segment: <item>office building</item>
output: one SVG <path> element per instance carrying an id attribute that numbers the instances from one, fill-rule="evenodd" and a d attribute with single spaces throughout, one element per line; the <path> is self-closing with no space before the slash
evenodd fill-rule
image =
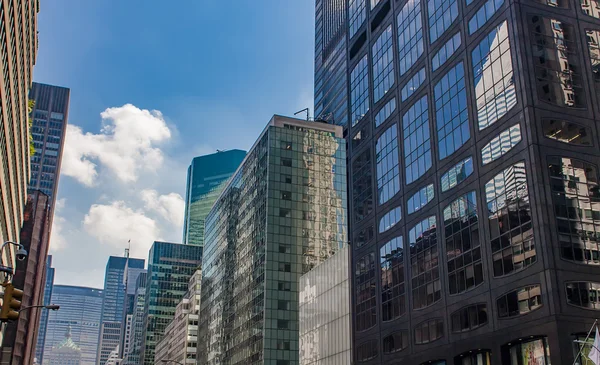
<path id="1" fill-rule="evenodd" d="M 179 363 L 183 365 L 196 365 L 197 359 L 198 329 L 198 322 L 200 306 L 201 282 L 201 269 L 198 269 L 190 279 L 187 292 L 181 301 L 176 307 L 174 317 L 166 327 L 162 340 L 156 345 L 155 364 L 159 364 L 168 360 Z"/>
<path id="2" fill-rule="evenodd" d="M 131 329 L 128 341 L 130 344 L 128 348 L 124 352 L 122 365 L 139 365 L 142 346 L 144 341 L 143 337 L 144 321 L 144 311 L 146 288 L 147 276 L 147 272 L 141 272 L 136 281 L 134 301 L 134 305 L 131 324 Z"/>
<path id="3" fill-rule="evenodd" d="M 598 1 L 545 0 L 522 2 L 498 0 L 350 0 L 347 5 L 347 69 L 350 119 L 347 125 L 352 276 L 354 363 L 377 364 L 405 363 L 410 364 L 572 364 L 575 350 L 573 340 L 587 333 L 600 310 L 596 298 L 598 259 L 598 190 L 599 142 L 596 124 L 600 120 L 599 53 L 600 17 Z"/>
<path id="4" fill-rule="evenodd" d="M 140 365 L 154 365 L 156 344 L 163 338 L 167 324 L 173 319 L 177 305 L 181 300 L 187 291 L 189 279 L 201 264 L 202 252 L 202 246 L 155 241 L 149 251 L 146 290 L 143 319 L 144 317 Z"/>
<path id="5" fill-rule="evenodd" d="M 65 337 L 60 343 L 53 347 L 51 352 L 47 361 L 48 365 L 80 365 L 82 360 L 81 356 L 82 356 L 81 348 L 73 341 L 70 327 L 68 327 L 66 332 Z"/>
<path id="6" fill-rule="evenodd" d="M 299 339 L 300 365 L 346 365 L 351 364 L 351 334 L 349 271 L 349 253 L 348 244 L 334 255 L 308 272 L 300 277 L 299 288 Z"/>
<path id="7" fill-rule="evenodd" d="M 247 152 L 240 150 L 229 150 L 227 151 L 220 151 L 214 154 L 195 157 L 190 165 L 188 169 L 186 194 L 183 237 L 183 243 L 187 244 L 203 246 L 204 242 L 204 233 L 205 219 L 212 206 L 222 190 L 224 185 L 239 165 Z"/>
<path id="8" fill-rule="evenodd" d="M 42 310 L 40 313 L 40 320 L 38 328 L 36 329 L 37 333 L 37 343 L 35 349 L 35 358 L 38 364 L 43 364 L 43 352 L 45 344 L 45 337 L 48 319 L 48 311 Z M 55 270 L 52 266 L 52 255 L 48 255 L 46 261 L 46 274 L 44 280 L 43 305 L 47 305 L 51 304 L 51 300 L 54 281 Z"/>
<path id="9" fill-rule="evenodd" d="M 274 116 L 259 137 L 241 165 L 226 186 L 207 217 L 201 295 L 199 364 L 297 364 L 299 347 L 298 309 L 299 277 L 334 253 L 346 243 L 346 183 L 345 146 L 341 127 L 332 125 L 279 116 Z"/>
<path id="10" fill-rule="evenodd" d="M 81 360 L 80 365 L 95 365 L 98 343 L 102 306 L 103 290 L 85 287 L 58 285 L 54 285 L 51 299 L 52 303 L 60 306 L 60 310 L 49 312 L 48 320 L 45 337 L 45 342 L 42 365 L 48 365 L 53 357 L 54 351 L 65 338 L 65 334 L 70 328 L 72 341 L 81 349 Z"/>

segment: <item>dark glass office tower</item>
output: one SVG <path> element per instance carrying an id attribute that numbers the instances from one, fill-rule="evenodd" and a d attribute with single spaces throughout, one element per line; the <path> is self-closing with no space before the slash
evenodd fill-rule
<path id="1" fill-rule="evenodd" d="M 600 310 L 597 292 L 600 287 L 600 193 L 598 188 L 600 99 L 600 2 L 565 0 L 508 1 L 494 0 L 349 0 L 346 6 L 348 21 L 347 71 L 349 96 L 348 152 L 353 314 L 354 361 L 367 364 L 550 364 L 572 364 L 578 345 L 572 341 L 586 334 Z"/>
<path id="2" fill-rule="evenodd" d="M 204 245 L 204 228 L 206 216 L 229 178 L 235 171 L 247 153 L 241 150 L 230 150 L 228 151 L 220 151 L 214 154 L 195 157 L 189 167 L 187 181 L 183 236 L 183 243 L 188 244 L 202 246 Z"/>

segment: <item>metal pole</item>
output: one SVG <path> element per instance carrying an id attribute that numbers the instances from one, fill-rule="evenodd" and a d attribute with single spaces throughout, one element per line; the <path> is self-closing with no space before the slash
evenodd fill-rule
<path id="1" fill-rule="evenodd" d="M 582 342 L 586 343 L 589 338 L 590 335 L 598 321 L 597 319 L 596 319 L 593 324 L 584 341 Z M 574 361 L 572 365 L 575 365 L 577 361 L 583 350 L 583 346 L 581 346 L 578 353 L 574 359 Z"/>

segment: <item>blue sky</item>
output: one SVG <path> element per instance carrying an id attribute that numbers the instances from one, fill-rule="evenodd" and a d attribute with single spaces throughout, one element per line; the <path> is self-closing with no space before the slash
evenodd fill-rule
<path id="1" fill-rule="evenodd" d="M 217 149 L 248 149 L 273 114 L 291 115 L 304 107 L 312 107 L 313 90 L 314 20 L 314 0 L 234 0 L 225 5 L 222 0 L 185 0 L 173 2 L 130 0 L 81 1 L 77 0 L 47 0 L 42 2 L 39 17 L 39 50 L 34 72 L 34 81 L 69 87 L 71 91 L 69 123 L 58 196 L 59 202 L 50 245 L 56 271 L 56 283 L 102 287 L 105 264 L 109 255 L 121 255 L 131 238 L 133 255 L 147 259 L 147 250 L 153 239 L 181 241 L 182 197 L 185 191 L 186 169 L 193 156 L 213 152 Z"/>

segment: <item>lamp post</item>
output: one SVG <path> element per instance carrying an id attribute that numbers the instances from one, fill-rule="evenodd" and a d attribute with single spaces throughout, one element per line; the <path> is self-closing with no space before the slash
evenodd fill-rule
<path id="1" fill-rule="evenodd" d="M 5 247 L 10 244 L 13 245 L 17 246 L 18 248 L 16 252 L 16 256 L 17 260 L 21 261 L 25 260 L 28 254 L 27 251 L 22 244 L 10 241 L 7 241 L 3 243 L 3 244 L 0 248 L 0 256 L 4 250 Z M 14 275 L 14 271 L 15 269 L 13 267 L 9 266 L 0 265 L 0 272 L 4 272 L 6 274 L 10 275 Z"/>
<path id="2" fill-rule="evenodd" d="M 60 307 L 59 305 L 51 304 L 49 305 L 36 305 L 24 307 L 19 310 L 19 312 L 24 312 L 22 311 L 28 310 L 34 308 L 42 308 L 55 311 L 60 309 Z"/>

